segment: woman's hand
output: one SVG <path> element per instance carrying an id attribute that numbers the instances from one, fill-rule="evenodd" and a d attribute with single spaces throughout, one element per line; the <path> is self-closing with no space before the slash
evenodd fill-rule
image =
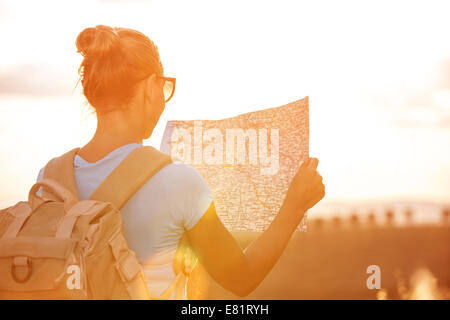
<path id="1" fill-rule="evenodd" d="M 318 158 L 310 158 L 303 162 L 294 177 L 287 192 L 283 205 L 291 210 L 285 210 L 290 214 L 295 215 L 296 221 L 300 222 L 305 212 L 321 200 L 325 194 L 325 188 L 322 180 L 322 176 L 317 172 Z"/>

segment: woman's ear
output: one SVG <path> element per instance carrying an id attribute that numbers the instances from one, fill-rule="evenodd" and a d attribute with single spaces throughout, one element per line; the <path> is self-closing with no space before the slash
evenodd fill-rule
<path id="1" fill-rule="evenodd" d="M 155 74 L 151 74 L 145 81 L 144 88 L 144 97 L 150 101 L 148 102 L 152 102 L 152 97 L 154 88 L 155 78 L 156 77 Z"/>

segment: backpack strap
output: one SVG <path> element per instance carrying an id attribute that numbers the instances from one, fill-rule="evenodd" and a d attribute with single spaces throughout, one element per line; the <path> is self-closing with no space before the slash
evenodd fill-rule
<path id="1" fill-rule="evenodd" d="M 78 194 L 77 190 L 75 177 L 74 172 L 74 158 L 76 154 L 80 148 L 77 147 L 67 152 L 61 156 L 54 158 L 49 161 L 45 167 L 44 172 L 43 179 L 49 178 L 54 180 L 71 192 L 73 195 L 75 200 L 78 201 Z M 49 190 L 42 188 L 42 197 L 56 200 L 55 195 Z"/>
<path id="2" fill-rule="evenodd" d="M 179 159 L 165 154 L 150 146 L 144 146 L 136 149 L 129 154 L 105 179 L 89 198 L 92 200 L 98 200 L 112 203 L 119 211 L 121 208 L 138 189 L 156 173 L 165 166 Z M 170 299 L 171 295 L 175 290 L 175 299 L 181 299 L 186 281 L 185 263 L 186 258 L 185 253 L 186 248 L 189 244 L 188 238 L 184 236 L 180 239 L 174 259 L 173 268 L 177 275 L 161 296 L 151 298 L 162 300 Z"/>
<path id="3" fill-rule="evenodd" d="M 165 154 L 150 146 L 142 146 L 133 151 L 112 171 L 92 194 L 89 199 L 102 201 L 111 203 L 119 210 L 139 188 L 157 172 L 166 165 L 172 162 L 172 159 L 169 155 Z"/>

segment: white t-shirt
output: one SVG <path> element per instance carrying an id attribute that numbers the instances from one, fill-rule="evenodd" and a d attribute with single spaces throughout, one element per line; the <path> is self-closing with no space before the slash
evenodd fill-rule
<path id="1" fill-rule="evenodd" d="M 159 297 L 172 281 L 175 276 L 173 269 L 173 257 L 180 239 L 184 232 L 184 228 L 188 230 L 194 227 L 209 207 L 213 198 L 206 182 L 198 172 L 192 167 L 179 161 L 176 161 L 164 167 L 143 185 L 125 204 L 120 211 L 122 215 L 125 234 L 129 247 L 135 252 L 138 259 L 142 265 L 151 297 Z M 108 155 L 94 163 L 89 163 L 76 154 L 74 160 L 74 170 L 79 200 L 86 200 L 117 165 L 132 151 L 142 146 L 142 144 L 134 143 L 124 145 L 112 151 Z M 41 168 L 37 180 L 42 180 L 44 168 Z M 187 299 L 184 294 L 183 299 Z"/>

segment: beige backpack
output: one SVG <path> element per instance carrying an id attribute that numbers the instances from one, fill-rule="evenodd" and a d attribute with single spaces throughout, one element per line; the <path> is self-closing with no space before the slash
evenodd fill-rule
<path id="1" fill-rule="evenodd" d="M 123 204 L 150 178 L 165 165 L 171 163 L 171 157 L 145 145 L 133 151 L 120 163 L 93 193 L 89 200 L 79 201 L 74 176 L 73 159 L 79 148 L 74 149 L 50 161 L 45 168 L 43 179 L 31 188 L 27 202 L 22 201 L 13 206 L 0 211 L 0 299 L 156 299 L 150 297 L 141 266 L 137 260 L 134 252 L 129 249 L 123 233 L 122 219 L 119 211 Z M 194 269 L 195 258 L 190 250 L 187 238 L 183 238 L 179 245 L 174 263 L 174 270 L 177 275 L 174 281 L 158 299 L 169 299 L 175 289 L 176 299 L 180 299 L 188 273 Z M 42 198 L 35 194 L 42 186 Z"/>

